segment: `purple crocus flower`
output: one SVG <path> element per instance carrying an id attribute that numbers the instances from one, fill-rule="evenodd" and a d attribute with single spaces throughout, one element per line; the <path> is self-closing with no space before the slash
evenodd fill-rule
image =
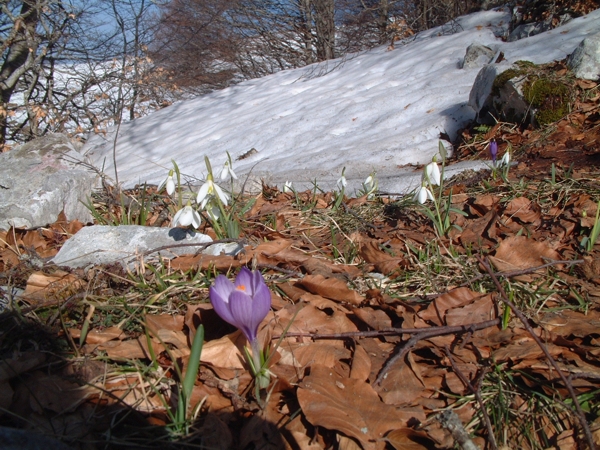
<path id="1" fill-rule="evenodd" d="M 211 302 L 215 311 L 222 319 L 241 330 L 250 343 L 255 343 L 259 325 L 269 312 L 271 305 L 271 294 L 260 272 L 252 271 L 243 266 L 233 284 L 224 274 L 216 277 L 214 285 L 210 287 L 209 292 Z"/>
<path id="2" fill-rule="evenodd" d="M 496 162 L 498 150 L 498 146 L 495 140 L 490 141 L 489 150 L 492 160 L 492 161 L 495 165 Z"/>

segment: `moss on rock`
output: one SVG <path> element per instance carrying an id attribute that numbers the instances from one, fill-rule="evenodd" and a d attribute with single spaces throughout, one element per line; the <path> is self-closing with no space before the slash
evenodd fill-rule
<path id="1" fill-rule="evenodd" d="M 544 126 L 559 120 L 568 114 L 570 109 L 570 104 L 574 94 L 568 83 L 568 75 L 557 75 L 551 65 L 538 66 L 528 61 L 517 61 L 514 66 L 496 77 L 492 90 L 493 95 L 497 96 L 508 81 L 518 77 L 526 78 L 522 86 L 523 99 L 532 107 L 535 120 L 539 126 Z M 516 120 L 516 116 L 510 118 Z M 496 104 L 497 108 L 502 106 Z"/>

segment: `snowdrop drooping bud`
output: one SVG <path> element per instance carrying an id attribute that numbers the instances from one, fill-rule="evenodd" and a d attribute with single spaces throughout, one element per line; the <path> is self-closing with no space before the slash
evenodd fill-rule
<path id="1" fill-rule="evenodd" d="M 175 189 L 175 183 L 173 177 L 173 170 L 170 170 L 168 175 L 166 179 L 162 181 L 158 188 L 159 192 L 164 186 L 166 189 L 166 191 L 168 195 L 172 195 L 174 193 Z"/>
<path id="2" fill-rule="evenodd" d="M 197 198 L 197 203 L 201 205 L 201 208 L 204 208 L 209 201 L 214 197 L 218 197 L 223 206 L 227 206 L 228 202 L 228 196 L 218 185 L 214 183 L 213 179 L 212 174 L 209 173 L 207 177 L 206 181 L 201 187 L 198 193 Z"/>
<path id="3" fill-rule="evenodd" d="M 173 227 L 181 226 L 186 227 L 192 225 L 195 229 L 199 228 L 201 221 L 200 215 L 192 207 L 189 201 L 188 201 L 187 205 L 176 213 L 173 219 Z"/>
<path id="4" fill-rule="evenodd" d="M 441 177 L 440 170 L 437 162 L 433 161 L 426 166 L 424 170 L 423 177 L 423 181 L 427 181 L 432 185 L 440 185 Z"/>
<path id="5" fill-rule="evenodd" d="M 347 181 L 345 175 L 345 166 L 342 171 L 342 175 L 341 176 L 337 181 L 337 185 L 339 189 L 345 189 L 345 188 L 347 185 Z"/>
<path id="6" fill-rule="evenodd" d="M 293 192 L 294 189 L 293 186 L 292 182 L 288 181 L 286 181 L 283 187 L 283 191 L 284 193 L 288 193 Z"/>
<path id="7" fill-rule="evenodd" d="M 424 204 L 427 200 L 431 200 L 434 201 L 434 199 L 433 195 L 430 190 L 426 187 L 425 186 L 421 186 L 414 195 L 413 200 L 419 203 L 420 204 Z"/>
<path id="8" fill-rule="evenodd" d="M 507 150 L 504 154 L 500 162 L 500 166 L 509 166 L 511 157 L 510 156 L 510 151 Z"/>
<path id="9" fill-rule="evenodd" d="M 231 166 L 231 164 L 229 160 L 227 160 L 224 165 L 222 170 L 220 176 L 221 181 L 225 181 L 229 176 L 233 179 L 237 179 L 237 177 Z"/>

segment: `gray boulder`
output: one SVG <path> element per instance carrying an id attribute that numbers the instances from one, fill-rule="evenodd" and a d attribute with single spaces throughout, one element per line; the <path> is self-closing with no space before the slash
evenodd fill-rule
<path id="1" fill-rule="evenodd" d="M 470 92 L 468 104 L 474 109 L 477 114 L 477 120 L 481 123 L 490 123 L 494 121 L 492 116 L 495 112 L 493 107 L 492 92 L 495 80 L 503 72 L 511 68 L 510 64 L 502 63 L 504 64 L 490 64 L 483 67 L 477 75 Z"/>
<path id="2" fill-rule="evenodd" d="M 24 430 L 5 427 L 0 427 L 0 449 L 5 450 L 68 450 L 72 448 L 57 440 L 29 430 Z"/>
<path id="3" fill-rule="evenodd" d="M 83 203 L 93 190 L 100 185 L 100 175 L 77 163 L 82 159 L 77 147 L 67 136 L 60 134 L 51 134 L 44 137 L 34 140 L 8 152 L 0 154 L 0 229 L 8 229 L 12 226 L 32 228 L 54 222 L 63 209 L 69 220 L 77 219 L 83 222 L 91 221 L 91 214 Z"/>
<path id="4" fill-rule="evenodd" d="M 576 77 L 595 81 L 600 79 L 600 33 L 596 33 L 596 34 L 586 37 L 569 57 L 567 60 L 567 65 L 574 73 Z"/>
<path id="5" fill-rule="evenodd" d="M 481 67 L 490 63 L 495 56 L 496 52 L 489 47 L 479 44 L 474 43 L 467 48 L 465 56 L 463 60 L 461 68 L 468 69 L 474 68 Z"/>
<path id="6" fill-rule="evenodd" d="M 171 258 L 177 255 L 188 254 L 202 251 L 206 248 L 205 244 L 213 241 L 208 235 L 192 232 L 182 228 L 160 228 L 131 225 L 113 226 L 103 226 L 97 225 L 84 227 L 72 237 L 66 241 L 58 253 L 52 260 L 55 264 L 72 268 L 94 265 L 118 263 L 124 266 L 134 267 L 136 262 L 147 260 L 151 257 L 159 254 L 166 258 Z"/>
<path id="7" fill-rule="evenodd" d="M 477 119 L 479 123 L 492 124 L 499 120 L 512 123 L 546 125 L 562 118 L 568 111 L 568 88 L 565 83 L 547 76 L 538 67 L 527 61 L 517 61 L 514 65 L 502 64 L 485 66 L 478 74 L 470 93 L 469 104 L 477 113 Z M 553 102 L 547 102 L 548 97 L 553 98 Z"/>

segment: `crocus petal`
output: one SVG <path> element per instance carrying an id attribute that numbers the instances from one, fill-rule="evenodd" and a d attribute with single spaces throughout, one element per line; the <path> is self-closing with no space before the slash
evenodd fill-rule
<path id="1" fill-rule="evenodd" d="M 201 204 L 203 200 L 205 200 L 209 192 L 211 182 L 207 181 L 201 187 L 199 191 L 197 196 L 197 200 L 196 200 L 198 204 Z"/>
<path id="2" fill-rule="evenodd" d="M 253 297 L 254 291 L 254 285 L 253 272 L 246 267 L 242 267 L 235 280 L 234 284 L 237 290 L 241 289 L 249 295 Z M 258 275 L 260 276 L 260 274 L 257 270 Z"/>
<path id="3" fill-rule="evenodd" d="M 426 165 L 424 173 L 427 180 L 432 185 L 440 185 L 441 177 L 439 167 L 437 163 L 433 162 Z"/>
<path id="4" fill-rule="evenodd" d="M 234 284 L 228 280 L 226 276 L 220 274 L 215 280 L 214 284 L 209 289 L 209 297 L 215 311 L 222 319 L 234 326 L 239 328 L 239 324 L 235 320 L 230 311 L 229 302 L 229 298 L 231 294 L 235 289 Z"/>
<path id="5" fill-rule="evenodd" d="M 498 149 L 498 146 L 496 141 L 491 141 L 489 147 L 490 155 L 493 163 L 497 162 L 496 161 Z"/>
<path id="6" fill-rule="evenodd" d="M 258 327 L 266 315 L 267 314 L 262 314 L 262 310 L 259 311 L 256 307 L 256 299 L 254 299 L 249 295 L 239 290 L 235 290 L 230 296 L 229 300 L 230 304 L 229 305 L 231 313 L 235 321 L 239 323 L 239 327 L 250 342 L 254 341 L 257 335 Z"/>

